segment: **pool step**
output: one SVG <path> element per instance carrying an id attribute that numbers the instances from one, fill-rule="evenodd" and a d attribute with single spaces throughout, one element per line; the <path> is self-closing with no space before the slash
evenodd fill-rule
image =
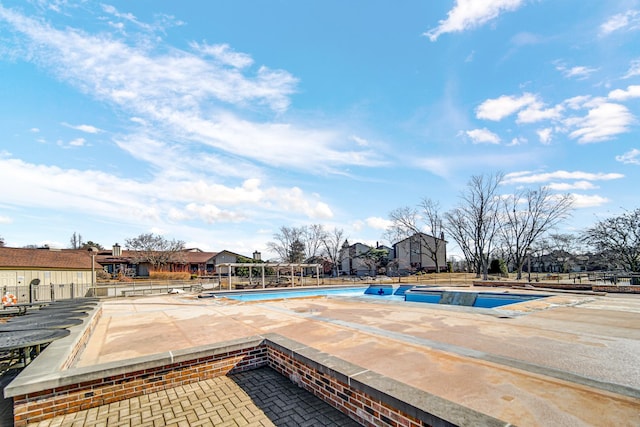
<path id="1" fill-rule="evenodd" d="M 369 287 L 365 290 L 365 294 L 372 295 L 381 295 L 379 296 L 388 295 L 393 295 L 394 291 L 394 289 L 392 285 L 388 285 L 383 284 L 379 285 L 369 285 Z"/>
<path id="2" fill-rule="evenodd" d="M 477 293 L 467 292 L 455 292 L 443 291 L 440 299 L 439 304 L 443 304 L 463 306 L 472 306 L 474 305 L 478 295 Z"/>

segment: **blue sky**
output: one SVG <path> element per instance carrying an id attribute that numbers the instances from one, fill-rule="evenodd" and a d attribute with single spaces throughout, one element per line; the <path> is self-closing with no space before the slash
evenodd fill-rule
<path id="1" fill-rule="evenodd" d="M 381 242 L 390 211 L 431 197 L 445 210 L 453 208 L 471 176 L 502 171 L 506 179 L 500 191 L 508 194 L 519 188 L 544 186 L 575 196 L 576 211 L 559 232 L 577 232 L 601 219 L 638 207 L 640 178 L 640 1 L 463 0 L 451 1 L 292 1 L 162 1 L 0 0 L 0 233 L 8 246 L 43 244 L 67 248 L 73 232 L 107 247 L 150 231 L 204 250 L 263 251 L 279 227 L 318 223 L 343 229 L 351 242 Z"/>

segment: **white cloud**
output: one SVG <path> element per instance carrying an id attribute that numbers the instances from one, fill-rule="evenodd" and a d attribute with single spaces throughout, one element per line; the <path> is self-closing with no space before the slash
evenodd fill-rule
<path id="1" fill-rule="evenodd" d="M 68 145 L 74 147 L 80 147 L 85 145 L 86 141 L 84 138 L 78 138 L 71 140 Z"/>
<path id="2" fill-rule="evenodd" d="M 495 121 L 499 121 L 506 117 L 527 106 L 538 102 L 537 97 L 529 93 L 524 93 L 522 96 L 518 97 L 504 95 L 494 99 L 488 99 L 478 106 L 476 110 L 476 118 Z"/>
<path id="3" fill-rule="evenodd" d="M 552 135 L 552 129 L 550 128 L 543 128 L 545 129 L 540 129 L 536 131 L 537 134 L 541 143 L 547 145 L 551 143 Z"/>
<path id="4" fill-rule="evenodd" d="M 34 133 L 39 133 L 40 131 L 40 129 L 38 128 L 34 128 L 36 127 L 30 129 L 30 131 Z"/>
<path id="5" fill-rule="evenodd" d="M 181 221 L 197 218 L 207 221 L 233 221 L 248 217 L 248 211 L 252 216 L 276 214 L 285 211 L 311 219 L 327 219 L 333 216 L 330 207 L 316 196 L 307 194 L 297 187 L 265 187 L 259 179 L 246 179 L 239 186 L 233 187 L 210 183 L 193 176 L 159 176 L 147 181 L 124 179 L 102 172 L 87 170 L 65 170 L 58 167 L 32 164 L 16 159 L 0 157 L 0 182 L 12 182 L 11 186 L 3 189 L 3 198 L 17 206 L 27 206 L 31 209 L 57 209 L 61 206 L 74 206 L 74 210 L 79 213 L 84 212 L 121 222 L 133 224 L 142 224 Z M 104 189 L 117 188 L 117 197 L 113 197 L 113 193 Z"/>
<path id="6" fill-rule="evenodd" d="M 73 125 L 66 123 L 62 123 L 64 126 L 90 134 L 96 134 L 100 132 L 102 131 L 98 128 L 94 126 L 84 124 L 78 125 Z"/>
<path id="7" fill-rule="evenodd" d="M 543 108 L 543 104 L 539 102 L 535 102 L 530 104 L 524 109 L 518 112 L 516 123 L 534 123 L 545 120 L 559 120 L 562 116 L 564 109 L 563 105 L 558 105 L 551 108 Z"/>
<path id="8" fill-rule="evenodd" d="M 628 71 L 627 72 L 623 77 L 623 79 L 627 79 L 636 76 L 640 76 L 640 59 L 635 59 L 630 62 L 630 66 Z"/>
<path id="9" fill-rule="evenodd" d="M 522 145 L 527 143 L 528 141 L 526 138 L 522 137 L 514 137 L 508 145 L 513 146 Z"/>
<path id="10" fill-rule="evenodd" d="M 586 181 L 576 181 L 569 183 L 555 183 L 553 182 L 546 185 L 549 189 L 556 191 L 562 191 L 564 192 L 572 190 L 592 190 L 600 187 L 594 185 L 592 182 Z"/>
<path id="11" fill-rule="evenodd" d="M 471 139 L 474 144 L 482 143 L 499 144 L 501 140 L 499 136 L 485 128 L 481 129 L 476 129 L 465 132 L 467 136 Z"/>
<path id="12" fill-rule="evenodd" d="M 592 97 L 587 95 L 577 96 L 564 100 L 562 104 L 573 110 L 583 109 L 587 103 L 588 104 L 592 99 Z"/>
<path id="13" fill-rule="evenodd" d="M 597 195 L 593 195 L 577 194 L 572 194 L 573 198 L 573 206 L 576 208 L 585 208 L 596 207 L 604 205 L 610 202 L 608 198 Z"/>
<path id="14" fill-rule="evenodd" d="M 486 0 L 482 1 L 470 0 L 456 0 L 456 5 L 448 13 L 447 19 L 439 21 L 439 26 L 423 34 L 429 37 L 431 41 L 436 41 L 439 36 L 446 33 L 456 32 L 460 32 L 478 27 L 498 17 L 501 13 L 513 11 L 519 8 L 526 1 L 522 0 Z"/>
<path id="15" fill-rule="evenodd" d="M 614 173 L 593 173 L 578 171 L 569 171 L 559 170 L 559 171 L 539 173 L 535 173 L 530 171 L 523 171 L 506 174 L 503 181 L 504 184 L 536 184 L 547 183 L 559 180 L 599 181 L 606 181 L 623 178 L 624 174 Z"/>
<path id="16" fill-rule="evenodd" d="M 576 78 L 579 80 L 587 79 L 590 75 L 599 69 L 590 67 L 582 66 L 576 66 L 568 68 L 563 65 L 559 65 L 555 68 L 561 72 L 567 78 Z"/>
<path id="17" fill-rule="evenodd" d="M 633 98 L 640 98 L 640 85 L 631 85 L 627 87 L 627 90 L 617 89 L 612 91 L 608 94 L 608 98 L 613 100 L 620 101 L 624 101 Z"/>
<path id="18" fill-rule="evenodd" d="M 640 11 L 636 10 L 629 10 L 625 12 L 617 14 L 611 17 L 600 26 L 600 36 L 606 36 L 616 31 L 623 30 L 632 31 L 640 28 Z"/>
<path id="19" fill-rule="evenodd" d="M 252 65 L 254 61 L 249 54 L 234 51 L 228 44 L 218 44 L 214 45 L 202 44 L 202 45 L 192 41 L 191 47 L 195 50 L 205 55 L 211 56 L 215 58 L 223 64 L 232 66 L 238 68 L 244 68 Z"/>
<path id="20" fill-rule="evenodd" d="M 370 145 L 368 141 L 366 139 L 353 135 L 350 138 L 350 140 L 355 141 L 358 146 L 362 147 L 366 147 Z"/>
<path id="21" fill-rule="evenodd" d="M 7 216 L 1 216 L 0 214 L 0 224 L 9 224 L 13 222 L 12 218 L 11 218 Z"/>
<path id="22" fill-rule="evenodd" d="M 516 46 L 522 46 L 535 45 L 540 43 L 544 41 L 539 35 L 527 32 L 521 32 L 512 37 L 511 43 Z"/>
<path id="23" fill-rule="evenodd" d="M 365 219 L 365 221 L 367 225 L 371 228 L 381 230 L 385 230 L 392 226 L 393 222 L 387 219 L 382 218 L 378 217 L 370 217 Z"/>
<path id="24" fill-rule="evenodd" d="M 40 64 L 55 71 L 60 79 L 129 114 L 140 127 L 136 132 L 135 151 L 120 142 L 134 140 L 131 136 L 117 136 L 120 146 L 135 156 L 157 164 L 150 154 L 158 145 L 160 139 L 165 153 L 173 152 L 187 154 L 181 158 L 206 159 L 212 163 L 222 164 L 233 158 L 238 167 L 245 165 L 254 169 L 262 165 L 303 169 L 307 172 L 309 159 L 324 159 L 312 169 L 312 173 L 342 173 L 344 166 L 376 166 L 384 164 L 379 151 L 363 146 L 360 141 L 351 140 L 335 127 L 317 128 L 290 123 L 248 121 L 242 117 L 242 112 L 255 117 L 255 111 L 266 107 L 276 115 L 287 111 L 299 80 L 286 71 L 270 69 L 266 66 L 250 67 L 253 61 L 249 55 L 235 52 L 227 45 L 194 45 L 196 52 L 188 52 L 177 49 L 158 49 L 151 43 L 129 44 L 127 39 L 118 39 L 112 34 L 91 35 L 71 28 L 60 30 L 0 6 L 0 18 L 24 36 L 27 47 Z M 192 164 L 164 161 L 173 169 L 190 168 Z M 122 15 L 114 9 L 107 8 L 107 13 Z M 81 124 L 83 131 L 93 130 Z M 136 17 L 123 17 L 132 20 Z"/>
<path id="25" fill-rule="evenodd" d="M 640 165 L 640 150 L 634 148 L 627 152 L 622 155 L 619 155 L 615 157 L 616 160 L 622 163 L 627 164 L 633 164 Z"/>
<path id="26" fill-rule="evenodd" d="M 604 103 L 588 111 L 587 116 L 580 118 L 572 118 L 565 123 L 577 129 L 569 133 L 570 138 L 577 139 L 579 143 L 587 143 L 598 142 L 608 140 L 618 134 L 627 132 L 631 124 L 635 123 L 635 118 L 625 106 L 619 104 L 609 103 Z"/>

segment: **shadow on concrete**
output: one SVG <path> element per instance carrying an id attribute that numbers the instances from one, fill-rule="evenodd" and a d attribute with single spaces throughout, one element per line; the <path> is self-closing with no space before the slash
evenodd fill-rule
<path id="1" fill-rule="evenodd" d="M 258 369 L 227 376 L 232 380 L 251 398 L 253 402 L 269 419 L 277 427 L 285 426 L 337 426 L 352 427 L 361 425 L 347 416 L 307 391 L 299 387 L 271 368 L 265 367 Z"/>

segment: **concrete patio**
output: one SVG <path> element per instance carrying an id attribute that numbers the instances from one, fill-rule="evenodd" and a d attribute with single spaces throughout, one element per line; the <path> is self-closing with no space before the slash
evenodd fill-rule
<path id="1" fill-rule="evenodd" d="M 222 298 L 199 298 L 195 295 L 184 294 L 103 300 L 101 314 L 86 345 L 70 368 L 81 369 L 163 353 L 170 354 L 195 347 L 274 333 L 388 378 L 510 424 L 524 426 L 563 426 L 640 425 L 640 297 L 636 295 L 560 293 L 549 297 L 494 309 L 482 309 L 421 303 L 393 302 L 380 298 L 321 297 L 273 300 L 249 303 Z M 159 414 L 164 418 L 169 406 L 178 405 L 172 413 L 186 415 L 185 402 L 201 402 L 202 389 L 213 385 L 198 383 L 180 390 L 181 399 L 166 402 Z M 142 421 L 120 405 L 111 404 L 92 411 L 111 421 L 107 425 L 138 425 Z M 75 425 L 90 414 L 85 411 L 54 418 L 38 425 Z M 214 425 L 211 412 L 201 412 L 197 422 L 203 425 Z M 157 425 L 157 413 L 147 411 L 146 425 Z M 287 421 L 269 419 L 260 425 L 289 425 Z M 500 292 L 524 293 L 528 291 L 495 289 Z M 173 416 L 171 426 L 185 421 Z M 308 419 L 308 425 L 326 425 Z M 138 407 L 136 402 L 121 404 Z M 188 423 L 196 422 L 192 413 Z"/>
<path id="2" fill-rule="evenodd" d="M 381 299 L 376 301 L 327 297 L 244 303 L 219 298 L 203 299 L 183 294 L 110 301 L 103 302 L 103 315 L 85 350 L 77 361 L 77 366 L 86 366 L 270 332 L 277 333 L 404 383 L 517 425 L 640 425 L 640 298 L 632 295 L 584 295 L 562 294 L 501 309 L 478 309 L 415 303 L 386 303 Z"/>

